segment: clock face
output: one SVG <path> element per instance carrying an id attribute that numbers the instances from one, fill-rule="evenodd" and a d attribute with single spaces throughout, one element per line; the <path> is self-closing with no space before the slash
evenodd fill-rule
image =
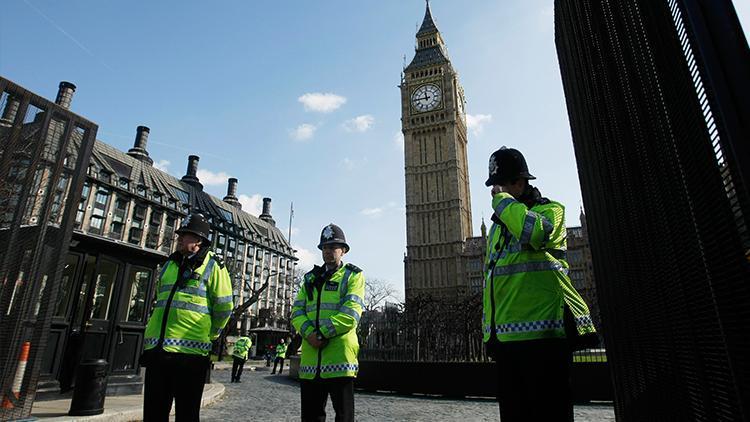
<path id="1" fill-rule="evenodd" d="M 442 93 L 438 85 L 432 84 L 426 84 L 417 88 L 412 94 L 411 99 L 412 105 L 416 111 L 423 112 L 432 110 L 438 107 L 441 103 L 442 97 Z"/>

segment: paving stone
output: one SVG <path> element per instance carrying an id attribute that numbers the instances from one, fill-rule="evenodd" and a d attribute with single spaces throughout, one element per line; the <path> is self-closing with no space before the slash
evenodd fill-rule
<path id="1" fill-rule="evenodd" d="M 229 420 L 261 420 L 265 422 L 280 421 L 299 421 L 300 415 L 299 382 L 288 378 L 286 370 L 282 376 L 272 375 L 266 371 L 244 371 L 241 384 L 229 383 L 230 371 L 213 371 L 214 381 L 224 383 L 226 390 L 223 399 L 201 410 L 201 419 L 206 421 Z M 358 391 L 355 394 L 355 413 L 357 422 L 410 421 L 458 421 L 462 422 L 485 421 L 499 421 L 499 414 L 496 401 L 484 399 L 459 400 L 420 396 L 404 396 L 388 394 L 377 394 Z M 615 421 L 612 404 L 593 404 L 575 407 L 575 420 L 583 422 Z M 327 407 L 328 420 L 333 421 L 335 413 L 329 400 Z"/>

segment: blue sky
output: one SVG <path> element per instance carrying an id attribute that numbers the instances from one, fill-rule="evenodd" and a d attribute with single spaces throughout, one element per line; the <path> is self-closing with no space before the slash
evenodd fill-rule
<path id="1" fill-rule="evenodd" d="M 400 131 L 400 96 L 397 88 L 404 59 L 413 58 L 415 31 L 424 14 L 423 0 L 344 1 L 244 1 L 202 2 L 6 0 L 0 18 L 0 75 L 52 100 L 61 79 L 77 84 L 72 110 L 99 124 L 99 139 L 125 150 L 131 147 L 138 124 L 151 127 L 148 151 L 157 164 L 175 176 L 183 176 L 189 153 L 201 156 L 199 176 L 209 192 L 224 197 L 227 177 L 237 177 L 244 209 L 257 213 L 263 196 L 271 196 L 276 224 L 287 233 L 290 203 L 294 201 L 295 215 L 292 240 L 305 266 L 321 260 L 315 247 L 321 228 L 331 221 L 343 226 L 352 249 L 347 259 L 363 268 L 368 276 L 388 280 L 402 289 L 405 230 L 403 152 Z M 552 0 L 455 1 L 433 0 L 431 8 L 466 93 L 469 123 L 469 163 L 474 231 L 478 235 L 482 216 L 490 216 L 488 191 L 484 186 L 487 157 L 501 145 L 515 146 L 525 153 L 542 193 L 567 205 L 567 224 L 577 226 L 581 197 L 554 43 Z M 734 2 L 745 28 L 750 28 L 750 7 L 747 2 Z"/>

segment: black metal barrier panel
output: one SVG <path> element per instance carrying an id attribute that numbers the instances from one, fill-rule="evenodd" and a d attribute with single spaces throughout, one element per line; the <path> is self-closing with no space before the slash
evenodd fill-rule
<path id="1" fill-rule="evenodd" d="M 587 218 L 604 335 L 615 388 L 615 408 L 618 421 L 750 421 L 750 247 L 748 182 L 750 178 L 750 51 L 730 0 L 555 0 L 556 43 Z"/>
<path id="2" fill-rule="evenodd" d="M 2 401 L 0 420 L 25 418 L 30 414 L 55 303 L 57 299 L 65 256 L 69 246 L 75 216 L 97 130 L 97 125 L 69 111 L 69 98 L 64 94 L 73 84 L 62 83 L 57 105 L 29 91 L 0 76 L 0 229 L 0 394 Z"/>
<path id="3" fill-rule="evenodd" d="M 374 392 L 388 392 L 400 394 L 424 394 L 458 398 L 476 397 L 485 398 L 496 398 L 498 377 L 496 365 L 491 362 L 441 362 L 391 361 L 359 359 L 360 369 L 354 386 L 358 389 Z M 571 393 L 575 402 L 582 403 L 593 401 L 613 401 L 614 395 L 611 374 L 604 349 L 593 349 L 574 353 L 571 371 Z M 289 377 L 298 378 L 300 359 L 296 356 L 290 359 Z"/>

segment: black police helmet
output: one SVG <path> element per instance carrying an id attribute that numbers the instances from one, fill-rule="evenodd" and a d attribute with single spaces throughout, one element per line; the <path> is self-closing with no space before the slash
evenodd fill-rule
<path id="1" fill-rule="evenodd" d="M 209 245 L 209 239 L 210 225 L 204 216 L 199 213 L 194 213 L 188 215 L 182 222 L 176 233 L 178 234 L 187 233 L 191 233 L 204 239 L 204 245 Z"/>
<path id="2" fill-rule="evenodd" d="M 537 179 L 529 173 L 527 164 L 525 159 L 521 152 L 515 149 L 503 146 L 491 155 L 489 161 L 489 177 L 485 183 L 486 186 L 508 183 L 517 179 L 523 178 L 531 180 Z"/>
<path id="3" fill-rule="evenodd" d="M 320 242 L 318 248 L 322 250 L 324 245 L 339 245 L 345 248 L 346 253 L 350 250 L 349 246 L 346 242 L 345 236 L 343 230 L 338 226 L 332 223 L 324 227 L 321 233 Z"/>

